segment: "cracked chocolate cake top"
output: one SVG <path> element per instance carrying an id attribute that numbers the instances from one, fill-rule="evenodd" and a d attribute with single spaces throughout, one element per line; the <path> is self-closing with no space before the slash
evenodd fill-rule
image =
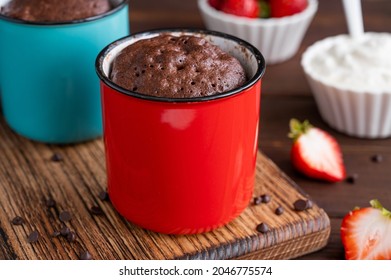
<path id="1" fill-rule="evenodd" d="M 109 78 L 118 85 L 128 90 L 147 95 L 170 98 L 190 98 L 207 96 L 228 91 L 243 85 L 246 81 L 246 74 L 240 62 L 234 57 L 223 51 L 219 47 L 208 42 L 205 38 L 187 35 L 175 36 L 168 34 L 163 34 L 155 37 L 138 41 L 124 48 L 114 59 Z"/>

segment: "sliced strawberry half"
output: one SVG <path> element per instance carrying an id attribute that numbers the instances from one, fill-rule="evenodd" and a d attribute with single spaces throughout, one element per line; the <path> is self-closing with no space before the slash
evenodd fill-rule
<path id="1" fill-rule="evenodd" d="M 357 209 L 350 212 L 344 217 L 341 227 L 341 237 L 345 250 L 345 258 L 348 260 L 391 260 L 391 212 L 383 207 L 378 200 L 371 200 L 370 203 L 372 207 Z"/>
<path id="2" fill-rule="evenodd" d="M 342 180 L 345 178 L 346 174 L 341 151 L 338 142 L 329 134 L 323 130 L 313 127 L 307 120 L 302 123 L 295 119 L 290 120 L 290 127 L 291 131 L 289 135 L 294 141 L 291 151 L 291 160 L 294 167 L 300 172 L 309 177 L 317 179 L 324 180 L 331 182 L 337 182 Z"/>

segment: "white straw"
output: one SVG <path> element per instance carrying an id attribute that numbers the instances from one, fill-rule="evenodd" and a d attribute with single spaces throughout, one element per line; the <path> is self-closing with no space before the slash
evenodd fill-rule
<path id="1" fill-rule="evenodd" d="M 355 38 L 356 39 L 360 38 L 363 34 L 364 32 L 363 21 L 361 4 L 361 0 L 343 0 L 343 4 L 349 32 L 351 37 Z"/>

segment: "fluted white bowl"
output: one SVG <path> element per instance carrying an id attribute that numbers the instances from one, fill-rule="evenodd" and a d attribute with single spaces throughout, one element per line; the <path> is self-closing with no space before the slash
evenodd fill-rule
<path id="1" fill-rule="evenodd" d="M 326 49 L 338 46 L 347 35 L 332 36 L 319 41 L 307 48 L 302 57 L 301 64 L 317 104 L 320 113 L 325 122 L 335 129 L 348 135 L 361 138 L 383 138 L 391 136 L 391 88 L 380 92 L 375 86 L 372 90 L 364 89 L 353 89 L 348 87 L 342 83 L 333 83 L 327 79 L 323 79 L 319 73 L 313 69 L 312 60 L 323 55 Z"/>
<path id="2" fill-rule="evenodd" d="M 318 0 L 308 0 L 308 5 L 306 9 L 299 13 L 290 16 L 279 18 L 272 18 L 264 19 L 258 18 L 254 19 L 250 18 L 236 16 L 219 11 L 209 5 L 208 0 L 198 0 L 198 6 L 205 24 L 208 29 L 215 30 L 233 35 L 249 42 L 259 49 L 265 58 L 267 64 L 276 64 L 287 60 L 296 54 L 299 48 L 303 38 L 318 8 Z"/>

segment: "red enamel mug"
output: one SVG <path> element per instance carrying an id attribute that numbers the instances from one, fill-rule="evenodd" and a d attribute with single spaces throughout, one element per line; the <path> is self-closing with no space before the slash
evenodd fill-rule
<path id="1" fill-rule="evenodd" d="M 247 42 L 232 36 L 218 32 L 192 29 L 165 29 L 134 34 L 114 42 L 105 48 L 97 57 L 96 68 L 101 81 L 102 108 L 107 171 L 108 190 L 111 201 L 116 210 L 128 220 L 146 229 L 169 234 L 191 234 L 209 231 L 228 223 L 240 214 L 248 205 L 253 193 L 260 108 L 261 78 L 265 70 L 265 61 L 260 52 Z M 121 88 L 109 79 L 110 67 L 114 57 L 125 47 L 139 40 L 153 37 L 163 33 L 169 33 L 177 36 L 182 35 L 201 36 L 237 58 L 244 67 L 249 80 L 243 86 L 224 93 L 205 97 L 187 98 L 168 98 L 147 96 Z"/>

